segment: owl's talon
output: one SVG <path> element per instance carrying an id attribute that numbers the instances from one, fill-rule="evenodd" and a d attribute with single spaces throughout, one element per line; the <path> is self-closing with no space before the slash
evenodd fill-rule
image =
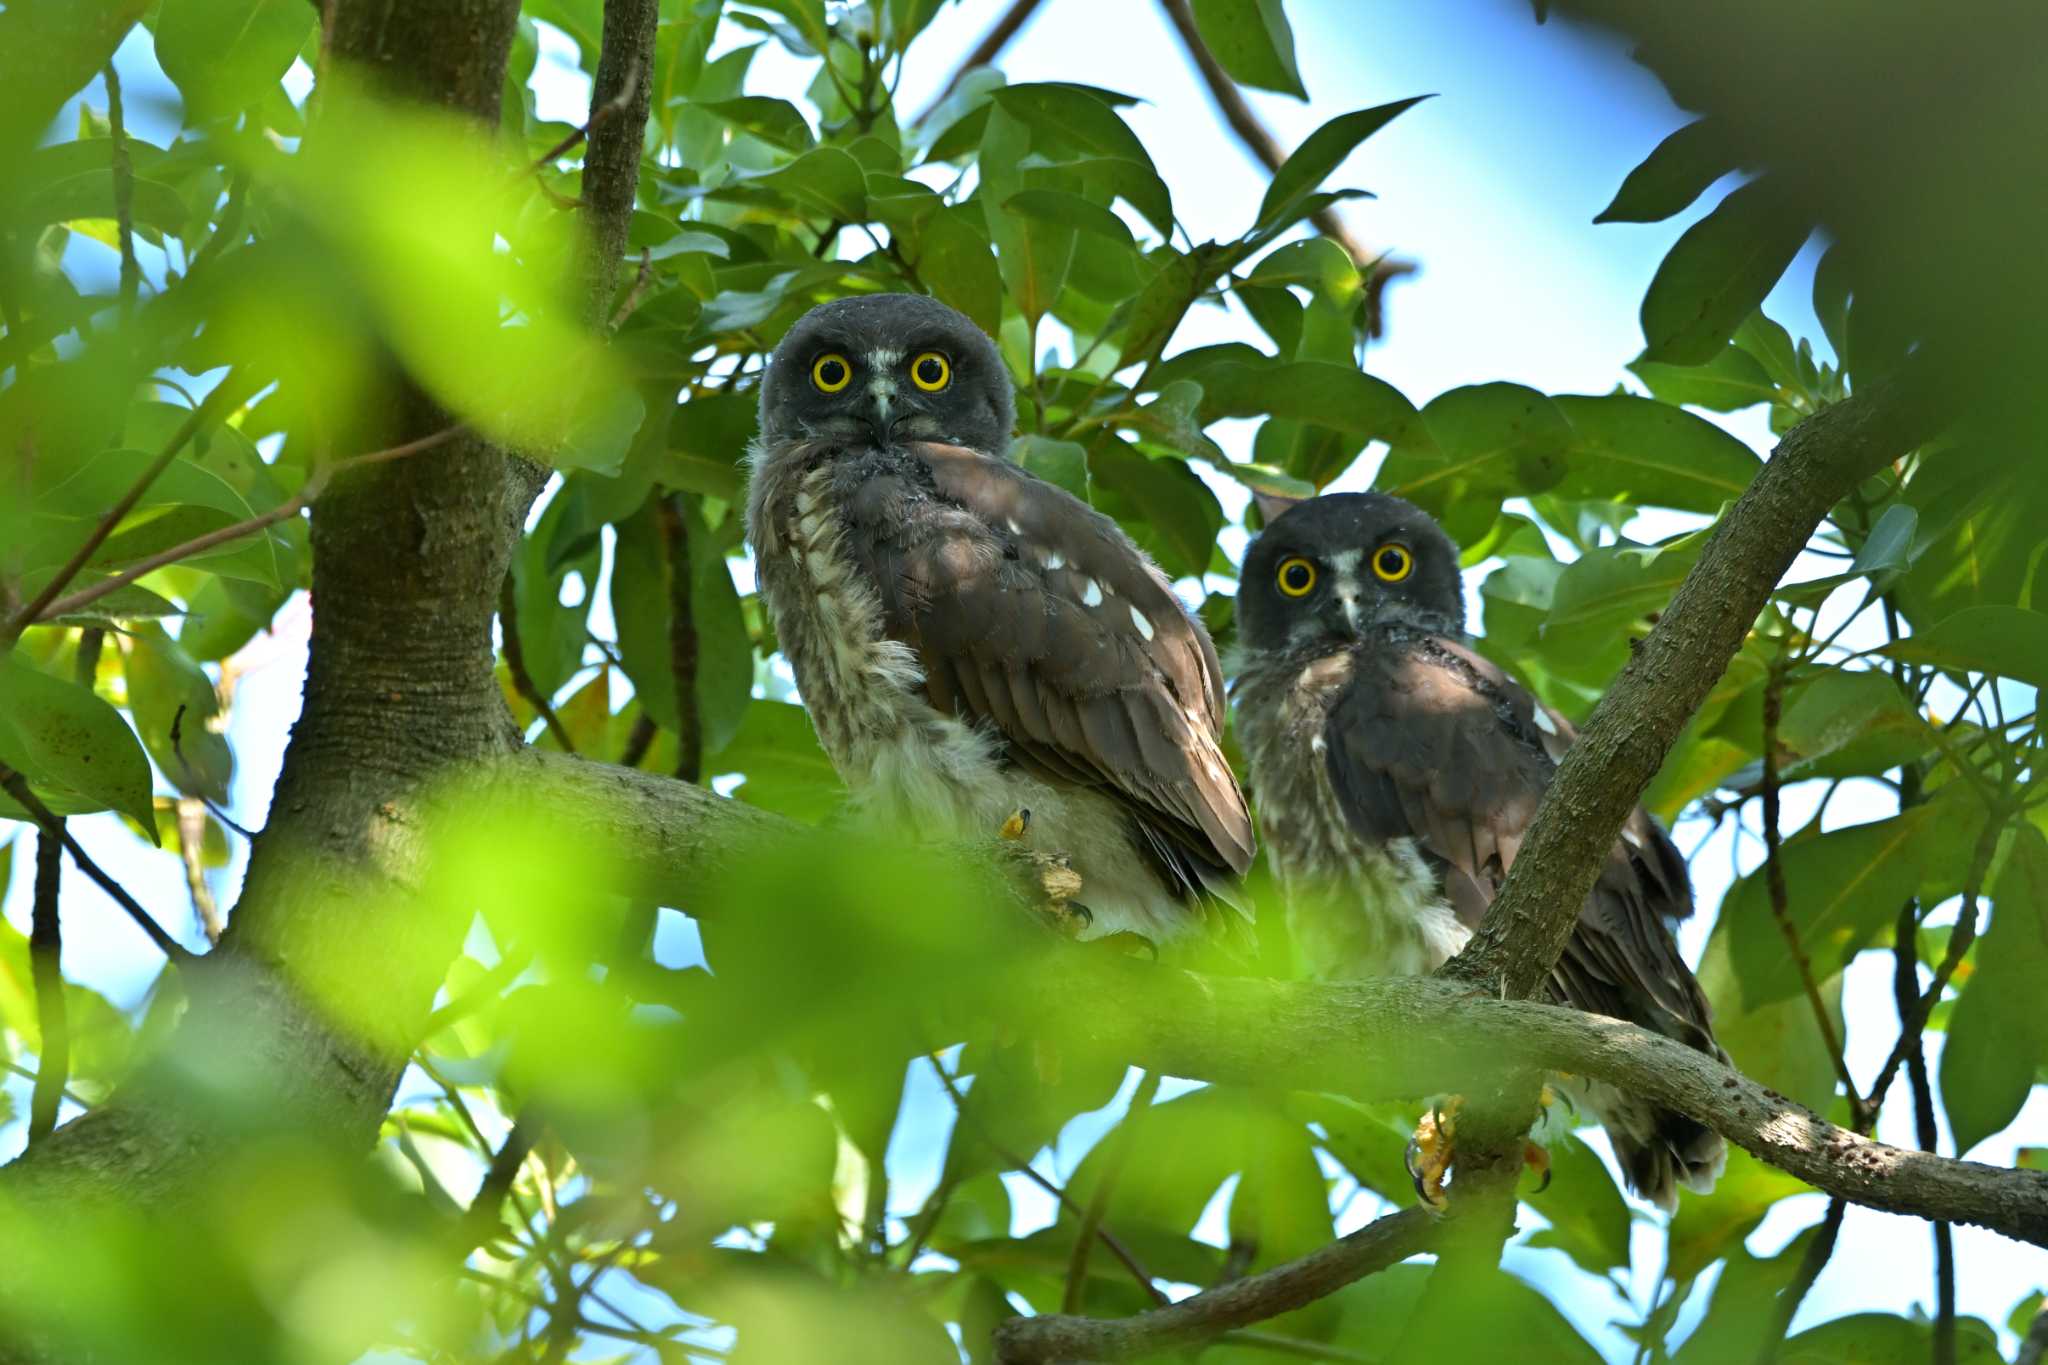
<path id="1" fill-rule="evenodd" d="M 1452 1096 L 1443 1107 L 1434 1107 L 1417 1122 L 1414 1133 L 1404 1154 L 1404 1160 L 1419 1199 L 1428 1208 L 1439 1212 L 1446 1207 L 1444 1184 L 1454 1162 L 1456 1115 L 1463 1102 L 1461 1096 Z"/>
<path id="2" fill-rule="evenodd" d="M 1023 839 L 1028 832 L 1031 821 L 1031 811 L 1027 808 L 1019 808 L 1007 817 L 999 828 L 998 834 L 1003 840 L 1016 841 Z"/>
<path id="3" fill-rule="evenodd" d="M 1551 1161 L 1548 1151 L 1538 1143 L 1527 1140 L 1524 1144 L 1523 1161 L 1525 1166 L 1537 1172 L 1540 1178 L 1538 1186 L 1532 1193 L 1542 1195 L 1551 1185 L 1552 1173 Z"/>

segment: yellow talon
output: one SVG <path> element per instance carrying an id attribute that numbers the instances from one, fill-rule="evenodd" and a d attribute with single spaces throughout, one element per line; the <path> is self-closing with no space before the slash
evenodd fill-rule
<path id="1" fill-rule="evenodd" d="M 1445 1206 L 1444 1185 L 1454 1161 L 1456 1115 L 1463 1102 L 1462 1096 L 1454 1095 L 1441 1107 L 1425 1115 L 1418 1121 L 1407 1152 L 1409 1170 L 1418 1196 L 1429 1208 L 1440 1210 Z"/>
<path id="2" fill-rule="evenodd" d="M 1028 831 L 1031 820 L 1031 811 L 1027 808 L 1020 808 L 1007 817 L 999 828 L 999 838 L 1012 841 L 1021 840 Z"/>

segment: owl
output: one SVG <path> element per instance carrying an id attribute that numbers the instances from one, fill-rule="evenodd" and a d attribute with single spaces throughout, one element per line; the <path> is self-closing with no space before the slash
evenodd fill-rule
<path id="1" fill-rule="evenodd" d="M 1346 493 L 1297 502 L 1272 520 L 1247 551 L 1236 609 L 1242 658 L 1231 688 L 1237 728 L 1259 805 L 1259 826 L 1289 904 L 1288 921 L 1306 969 L 1322 977 L 1427 973 L 1457 953 L 1480 923 L 1509 870 L 1573 730 L 1472 645 L 1466 634 L 1457 548 L 1430 517 L 1397 497 Z M 1552 1002 L 1624 1019 L 1722 1059 L 1704 996 L 1676 950 L 1671 925 L 1693 911 L 1686 865 L 1664 831 L 1639 808 L 1621 830 L 1546 988 Z M 1709 1190 L 1726 1160 L 1722 1139 L 1695 1121 L 1604 1084 L 1571 1082 L 1566 1091 L 1604 1125 L 1633 1190 L 1667 1210 L 1675 1208 L 1677 1186 Z"/>
<path id="2" fill-rule="evenodd" d="M 1004 832 L 1077 874 L 1084 936 L 1131 932 L 1161 943 L 1241 899 L 1236 887 L 1255 852 L 1247 805 L 1220 748 L 1225 695 L 1215 647 L 1156 567 L 1111 520 L 1007 459 L 1014 417 L 1011 379 L 994 345 L 966 316 L 928 297 L 884 294 L 845 298 L 815 307 L 795 324 L 771 356 L 762 384 L 747 516 L 762 598 L 818 736 L 862 814 L 927 841 L 974 840 Z"/>

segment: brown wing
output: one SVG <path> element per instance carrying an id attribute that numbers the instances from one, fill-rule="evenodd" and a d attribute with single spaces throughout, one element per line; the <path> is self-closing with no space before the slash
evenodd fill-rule
<path id="1" fill-rule="evenodd" d="M 948 713 L 987 722 L 1006 739 L 1013 757 L 1051 780 L 1103 788 L 1121 797 L 1153 853 L 1182 884 L 1230 899 L 1230 886 L 1250 866 L 1254 845 L 1248 809 L 1220 749 L 1223 686 L 1214 646 L 1148 559 L 1108 518 L 1014 465 L 958 447 L 917 443 L 893 471 L 867 477 L 842 503 L 852 527 L 847 543 L 880 585 L 886 629 L 920 654 L 929 701 Z"/>
<path id="2" fill-rule="evenodd" d="M 1540 723 L 1533 697 L 1492 663 L 1455 641 L 1438 636 L 1390 633 L 1383 641 L 1355 651 L 1353 679 L 1331 708 L 1324 735 L 1329 776 L 1348 819 L 1361 835 L 1376 842 L 1410 838 L 1441 872 L 1446 899 L 1467 926 L 1479 924 L 1513 862 L 1560 757 L 1573 738 L 1568 726 L 1547 709 Z M 1662 830 L 1638 808 L 1610 853 L 1551 981 L 1553 995 L 1574 1007 L 1631 1020 L 1716 1055 L 1705 999 L 1677 951 L 1668 925 L 1693 911 L 1685 862 Z"/>

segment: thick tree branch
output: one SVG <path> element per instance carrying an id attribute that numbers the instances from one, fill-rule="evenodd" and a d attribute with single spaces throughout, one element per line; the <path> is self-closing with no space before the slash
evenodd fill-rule
<path id="1" fill-rule="evenodd" d="M 1052 1361 L 1124 1361 L 1202 1342 L 1231 1329 L 1298 1309 L 1364 1277 L 1431 1248 L 1442 1225 L 1429 1211 L 1412 1207 L 1384 1217 L 1297 1260 L 1190 1297 L 1172 1305 L 1122 1319 L 1107 1320 L 1063 1315 L 1012 1318 L 998 1327 L 995 1336 L 997 1365 L 1031 1365 Z"/>
<path id="2" fill-rule="evenodd" d="M 1449 1090 L 1476 1093 L 1527 1073 L 1562 1071 L 1607 1081 L 1706 1124 L 1769 1163 L 1858 1204 L 1899 1213 L 1977 1224 L 2017 1239 L 2048 1246 L 2048 1173 L 2005 1169 L 1889 1147 L 1848 1131 L 1689 1047 L 1611 1018 L 1477 992 L 1456 981 L 1414 978 L 1338 983 L 1286 982 L 1206 975 L 1061 949 L 1045 971 L 1016 968 L 1035 1016 L 1062 1018 L 1110 1055 L 1175 1076 L 1214 1082 L 1341 1092 L 1362 1099 L 1410 1098 Z M 801 832 L 788 822 L 696 787 L 646 773 L 549 753 L 528 750 L 500 762 L 492 775 L 491 799 L 541 803 L 570 831 L 630 859 L 640 893 L 674 906 L 695 905 L 707 872 L 743 857 L 758 841 Z"/>
<path id="3" fill-rule="evenodd" d="M 605 328 L 611 318 L 639 180 L 644 138 L 653 85 L 652 71 L 659 7 L 658 0 L 605 0 L 601 48 L 592 91 L 593 110 L 587 128 L 588 144 L 584 161 L 581 199 L 588 241 L 584 294 L 585 322 L 593 331 Z"/>
<path id="4" fill-rule="evenodd" d="M 1515 997 L 1526 997 L 1548 976 L 1577 922 L 1580 908 L 1622 825 L 1680 733 L 1725 669 L 1772 591 L 1827 513 L 1868 474 L 1922 443 L 1936 427 L 1932 403 L 1921 386 L 1908 381 L 1863 393 L 1807 419 L 1791 430 L 1721 522 L 1658 622 L 1602 698 L 1556 774 L 1504 885 L 1476 935 L 1444 971 Z"/>

